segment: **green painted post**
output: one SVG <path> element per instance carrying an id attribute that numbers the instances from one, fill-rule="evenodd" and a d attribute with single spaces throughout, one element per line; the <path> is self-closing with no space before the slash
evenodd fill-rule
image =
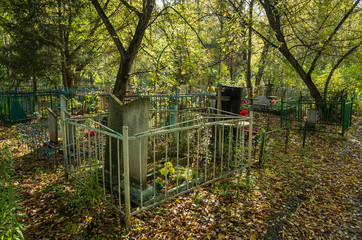
<path id="1" fill-rule="evenodd" d="M 7 98 L 8 102 L 7 100 L 8 104 L 7 114 L 11 125 L 10 111 L 11 106 L 10 105 L 10 95 L 8 95 Z"/>
<path id="2" fill-rule="evenodd" d="M 283 123 L 283 98 L 281 98 L 281 105 L 280 120 L 280 126 L 282 129 Z"/>
<path id="3" fill-rule="evenodd" d="M 50 91 L 50 96 L 49 94 L 50 98 L 51 104 L 51 108 L 54 112 L 53 103 L 53 95 Z"/>
<path id="4" fill-rule="evenodd" d="M 353 111 L 353 107 L 354 97 L 352 97 L 351 100 L 350 117 L 350 125 L 352 125 L 352 119 Z"/>
<path id="5" fill-rule="evenodd" d="M 73 96 L 73 91 L 70 90 L 70 95 L 71 99 L 70 97 L 71 103 L 71 110 L 72 114 L 74 114 L 73 105 L 73 100 L 74 94 Z"/>
<path id="6" fill-rule="evenodd" d="M 35 92 L 33 92 L 32 96 L 33 94 L 32 108 L 32 112 L 35 112 Z"/>
<path id="7" fill-rule="evenodd" d="M 343 99 L 342 102 L 342 136 L 344 136 L 345 130 L 345 120 L 346 108 L 345 110 L 346 105 L 345 102 L 346 104 L 346 99 Z"/>

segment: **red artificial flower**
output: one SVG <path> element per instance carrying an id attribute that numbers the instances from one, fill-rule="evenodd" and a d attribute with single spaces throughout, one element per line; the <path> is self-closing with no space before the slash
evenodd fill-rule
<path id="1" fill-rule="evenodd" d="M 241 115 L 245 117 L 248 115 L 248 111 L 247 110 L 243 110 L 240 112 L 240 116 Z"/>
<path id="2" fill-rule="evenodd" d="M 244 98 L 241 102 L 241 104 L 244 104 L 242 105 L 247 104 L 247 100 L 245 99 Z"/>

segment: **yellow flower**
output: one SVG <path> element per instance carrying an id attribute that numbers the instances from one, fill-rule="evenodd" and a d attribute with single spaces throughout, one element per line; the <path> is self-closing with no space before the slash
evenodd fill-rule
<path id="1" fill-rule="evenodd" d="M 164 176 L 165 174 L 166 169 L 164 168 L 163 167 L 160 171 L 160 174 Z"/>
<path id="2" fill-rule="evenodd" d="M 161 184 L 162 183 L 162 179 L 159 177 L 156 178 L 156 183 Z"/>
<path id="3" fill-rule="evenodd" d="M 171 162 L 170 162 L 168 162 L 163 165 L 168 168 L 174 167 L 173 166 Z"/>

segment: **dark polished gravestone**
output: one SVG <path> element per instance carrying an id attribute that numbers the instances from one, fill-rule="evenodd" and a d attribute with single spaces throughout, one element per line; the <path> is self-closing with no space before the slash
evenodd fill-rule
<path id="1" fill-rule="evenodd" d="M 216 107 L 217 109 L 236 114 L 239 114 L 240 110 L 240 106 L 242 94 L 242 88 L 233 86 L 228 86 L 219 84 L 217 88 Z"/>
<path id="2" fill-rule="evenodd" d="M 149 112 L 150 100 L 147 98 L 141 98 L 124 104 L 115 96 L 112 93 L 109 98 L 109 103 L 108 126 L 111 129 L 121 134 L 123 130 L 123 126 L 128 126 L 128 135 L 130 136 L 147 131 L 149 124 Z M 129 141 L 129 160 L 130 164 L 129 168 L 130 172 L 130 181 L 135 184 L 139 185 L 146 186 L 147 166 L 147 155 L 148 139 L 137 139 Z M 105 168 L 109 174 L 112 169 L 112 185 L 117 185 L 118 177 L 118 156 L 120 159 L 120 164 L 121 174 L 123 171 L 123 146 L 122 141 L 117 142 L 117 138 L 107 137 L 106 151 Z M 109 141 L 111 141 L 111 146 L 109 146 Z M 142 175 L 139 174 L 142 169 Z M 112 151 L 108 151 L 110 147 Z"/>

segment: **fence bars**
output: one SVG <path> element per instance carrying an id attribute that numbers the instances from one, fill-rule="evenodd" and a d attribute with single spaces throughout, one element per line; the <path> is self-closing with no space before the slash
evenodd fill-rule
<path id="1" fill-rule="evenodd" d="M 253 114 L 248 118 L 238 116 L 212 115 L 182 122 L 146 132 L 129 136 L 128 127 L 123 125 L 122 136 L 101 124 L 89 119 L 81 119 L 74 117 L 66 118 L 64 111 L 62 115 L 62 125 L 63 145 L 65 169 L 67 176 L 71 175 L 80 181 L 87 181 L 87 176 L 98 176 L 98 171 L 101 167 L 103 178 L 101 182 L 103 198 L 110 206 L 118 211 L 125 217 L 126 226 L 129 230 L 131 216 L 161 203 L 169 199 L 183 194 L 203 185 L 216 181 L 251 165 L 252 127 Z M 130 172 L 130 156 L 129 151 L 137 151 L 140 159 L 132 159 L 141 165 L 143 161 L 141 157 L 145 150 L 149 156 L 145 175 L 143 168 L 139 168 L 140 181 L 131 183 Z M 157 177 L 162 171 L 157 167 L 165 163 L 164 171 L 163 186 L 158 188 Z M 131 200 L 135 203 L 134 195 L 139 195 L 138 209 L 131 209 Z M 245 126 L 249 126 L 249 139 L 244 145 L 244 130 Z M 135 149 L 130 150 L 130 141 L 136 141 L 137 145 Z M 115 166 L 118 170 L 112 170 L 112 157 L 116 158 Z M 148 141 L 150 147 L 143 148 L 142 142 Z M 164 158 L 157 156 L 160 151 L 165 153 Z M 132 190 L 135 184 L 138 185 L 139 192 Z M 146 175 L 146 185 L 143 184 L 142 179 Z M 244 159 L 244 153 L 247 157 L 247 161 L 243 165 Z M 151 197 L 146 193 L 151 189 Z M 110 170 L 106 165 L 110 161 Z M 109 182 L 105 181 L 109 173 Z M 91 131 L 95 131 L 94 135 L 90 135 Z M 243 153 L 246 146 L 248 152 Z"/>
<path id="2" fill-rule="evenodd" d="M 315 111 L 316 115 L 313 115 L 317 118 L 313 121 L 316 121 L 321 130 L 326 132 L 337 133 L 344 135 L 352 123 L 353 97 L 351 100 L 345 99 L 340 101 L 332 100 L 327 99 L 319 102 L 311 99 L 302 99 L 300 98 L 296 101 L 287 101 L 281 100 L 280 123 L 280 127 L 282 128 L 286 126 L 291 122 L 299 122 L 307 120 L 308 122 L 308 112 Z"/>

